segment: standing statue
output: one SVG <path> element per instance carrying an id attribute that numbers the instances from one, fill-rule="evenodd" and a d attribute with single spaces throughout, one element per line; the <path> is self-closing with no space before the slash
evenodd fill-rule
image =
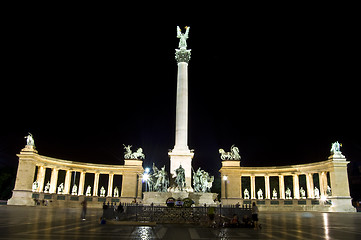
<path id="1" fill-rule="evenodd" d="M 244 190 L 244 199 L 250 199 L 249 192 L 247 188 Z"/>
<path id="2" fill-rule="evenodd" d="M 341 153 L 340 147 L 341 149 L 342 145 L 343 144 L 340 144 L 337 140 L 336 142 L 332 144 L 332 146 L 331 151 L 330 149 L 331 154 Z"/>
<path id="3" fill-rule="evenodd" d="M 86 190 L 86 196 L 91 196 L 91 187 L 89 184 Z"/>
<path id="4" fill-rule="evenodd" d="M 286 199 L 292 199 L 291 195 L 291 191 L 290 188 L 287 188 L 285 192 L 286 196 Z"/>
<path id="5" fill-rule="evenodd" d="M 77 186 L 75 183 L 72 188 L 72 193 L 70 194 L 74 195 L 77 195 Z"/>
<path id="6" fill-rule="evenodd" d="M 303 199 L 307 198 L 306 197 L 306 193 L 304 189 L 303 188 L 302 186 L 300 189 L 300 197 Z"/>
<path id="7" fill-rule="evenodd" d="M 165 166 L 162 167 L 160 171 L 153 162 L 153 171 L 152 178 L 156 180 L 151 182 L 155 183 L 153 184 L 155 185 L 151 187 L 153 191 L 158 192 L 167 192 L 167 190 L 169 186 L 169 181 L 167 172 L 165 170 Z"/>
<path id="8" fill-rule="evenodd" d="M 275 188 L 274 187 L 273 192 L 272 199 L 277 199 L 277 192 Z"/>
<path id="9" fill-rule="evenodd" d="M 314 189 L 314 197 L 316 198 L 320 198 L 320 192 L 318 188 L 316 186 Z"/>
<path id="10" fill-rule="evenodd" d="M 27 146 L 31 146 L 35 147 L 34 140 L 34 139 L 31 133 L 29 132 L 27 136 L 23 137 L 27 139 Z"/>
<path id="11" fill-rule="evenodd" d="M 221 154 L 221 159 L 224 160 L 240 160 L 241 158 L 241 156 L 240 156 L 238 147 L 237 147 L 234 145 L 231 146 L 231 150 L 230 152 L 226 152 L 222 149 L 219 149 L 219 153 Z"/>
<path id="12" fill-rule="evenodd" d="M 37 191 L 39 185 L 37 181 L 38 180 L 35 180 L 32 185 L 32 191 L 35 192 Z"/>
<path id="13" fill-rule="evenodd" d="M 213 184 L 214 178 L 214 176 L 210 176 L 209 173 L 204 171 L 199 168 L 195 173 L 193 169 L 193 184 L 194 192 L 210 192 Z"/>
<path id="14" fill-rule="evenodd" d="M 50 182 L 48 181 L 44 189 L 44 193 L 49 193 L 50 186 Z"/>
<path id="15" fill-rule="evenodd" d="M 100 197 L 105 197 L 106 191 L 103 185 L 100 190 Z"/>
<path id="16" fill-rule="evenodd" d="M 58 186 L 57 193 L 58 194 L 63 194 L 64 190 L 64 184 L 62 183 Z"/>
<path id="17" fill-rule="evenodd" d="M 262 189 L 259 189 L 258 193 L 257 191 L 258 199 L 263 199 L 263 193 Z"/>
<path id="18" fill-rule="evenodd" d="M 177 26 L 177 38 L 180 38 L 179 45 L 179 49 L 183 49 L 182 48 L 186 49 L 187 48 L 187 44 L 186 40 L 188 39 L 189 30 L 191 28 L 187 26 L 185 27 L 186 31 L 184 34 L 181 31 L 181 30 L 179 26 Z"/>
<path id="19" fill-rule="evenodd" d="M 131 145 L 129 145 L 127 146 L 123 144 L 124 148 L 127 151 L 124 154 L 124 159 L 145 159 L 145 154 L 144 156 L 142 148 L 138 148 L 136 152 L 132 153 L 131 147 L 133 146 Z"/>
<path id="20" fill-rule="evenodd" d="M 114 190 L 114 197 L 119 197 L 119 192 L 118 187 L 115 187 Z"/>
<path id="21" fill-rule="evenodd" d="M 175 170 L 176 174 L 176 176 L 175 183 L 176 183 L 179 190 L 182 191 L 183 191 L 183 188 L 184 190 L 186 184 L 185 183 L 185 172 L 184 167 L 183 169 L 181 165 L 180 165 L 178 169 Z"/>

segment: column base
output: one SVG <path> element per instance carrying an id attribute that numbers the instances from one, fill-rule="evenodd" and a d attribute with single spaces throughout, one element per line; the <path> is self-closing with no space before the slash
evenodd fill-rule
<path id="1" fill-rule="evenodd" d="M 357 211 L 355 207 L 352 206 L 352 201 L 351 197 L 329 197 L 326 199 L 331 200 L 332 204 L 332 206 L 330 209 L 331 212 L 355 212 Z"/>
<path id="2" fill-rule="evenodd" d="M 8 200 L 7 205 L 17 205 L 30 206 L 34 206 L 34 201 L 32 197 L 33 192 L 32 191 L 22 190 L 13 190 L 13 192 L 12 197 Z"/>

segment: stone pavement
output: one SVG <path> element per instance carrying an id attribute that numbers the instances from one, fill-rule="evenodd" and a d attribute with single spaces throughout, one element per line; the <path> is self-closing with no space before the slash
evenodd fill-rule
<path id="1" fill-rule="evenodd" d="M 361 239 L 361 213 L 323 213 L 297 212 L 289 213 L 285 212 L 279 213 L 260 213 L 260 221 L 263 227 L 263 230 L 223 228 L 213 229 L 199 226 L 187 225 L 174 225 L 138 226 L 104 225 L 99 225 L 98 220 L 102 212 L 102 209 L 88 209 L 87 218 L 84 222 L 80 218 L 81 209 L 67 208 L 62 209 L 58 208 L 5 206 L 0 206 L 0 239 L 116 239 L 190 239 Z"/>

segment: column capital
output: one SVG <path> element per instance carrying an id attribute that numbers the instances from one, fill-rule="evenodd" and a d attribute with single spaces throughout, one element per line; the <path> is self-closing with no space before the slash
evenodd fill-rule
<path id="1" fill-rule="evenodd" d="M 187 49 L 182 48 L 180 49 L 176 49 L 175 58 L 177 61 L 177 63 L 186 62 L 184 63 L 189 63 L 189 61 L 191 57 L 191 50 L 187 50 Z"/>

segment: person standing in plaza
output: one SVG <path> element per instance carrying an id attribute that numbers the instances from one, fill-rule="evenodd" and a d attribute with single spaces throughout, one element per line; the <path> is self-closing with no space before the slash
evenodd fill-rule
<path id="1" fill-rule="evenodd" d="M 85 219 L 86 215 L 87 205 L 87 201 L 85 200 L 81 202 L 82 207 L 82 211 L 81 216 L 82 220 L 87 220 Z"/>
<path id="2" fill-rule="evenodd" d="M 259 212 L 258 207 L 257 207 L 255 202 L 253 202 L 252 211 L 252 219 L 254 223 L 254 229 L 258 229 L 259 228 L 258 225 L 258 214 Z"/>

